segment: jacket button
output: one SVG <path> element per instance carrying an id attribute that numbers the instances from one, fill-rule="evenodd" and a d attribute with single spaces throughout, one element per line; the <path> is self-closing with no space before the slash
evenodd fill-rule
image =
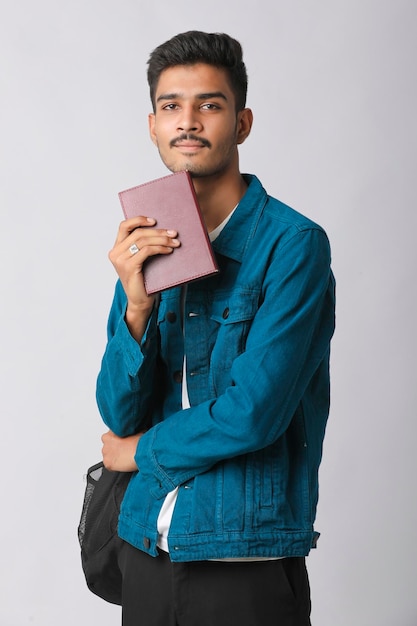
<path id="1" fill-rule="evenodd" d="M 143 540 L 143 544 L 145 548 L 145 549 L 149 549 L 151 544 L 150 539 L 146 537 Z"/>
<path id="2" fill-rule="evenodd" d="M 168 322 L 173 323 L 175 322 L 177 318 L 176 313 L 172 311 L 168 311 L 166 317 Z"/>
<path id="3" fill-rule="evenodd" d="M 229 316 L 230 311 L 229 307 L 226 307 L 224 310 L 222 315 L 223 319 L 227 319 Z"/>
<path id="4" fill-rule="evenodd" d="M 181 383 L 182 381 L 183 376 L 182 371 L 178 370 L 180 371 L 175 371 L 173 375 L 174 381 L 177 383 Z"/>

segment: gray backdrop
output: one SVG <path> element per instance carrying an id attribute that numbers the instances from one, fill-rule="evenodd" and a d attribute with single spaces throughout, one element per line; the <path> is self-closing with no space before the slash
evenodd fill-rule
<path id="1" fill-rule="evenodd" d="M 74 0 L 65 3 L 52 0 L 2 2 L 0 23 L 1 151 L 1 437 L 2 490 L 0 622 L 1 626 L 99 624 L 106 626 L 119 625 L 120 608 L 108 605 L 88 592 L 82 578 L 76 532 L 84 488 L 83 473 L 100 455 L 102 426 L 95 404 L 95 381 L 105 343 L 105 325 L 116 277 L 107 257 L 122 216 L 116 192 L 166 173 L 147 134 L 147 114 L 150 110 L 145 74 L 148 52 L 171 35 L 190 29 L 228 32 L 242 41 L 250 78 L 249 102 L 255 113 L 253 133 L 241 150 L 242 170 L 257 173 L 269 192 L 322 224 L 330 236 L 338 285 L 338 328 L 333 344 L 333 398 L 321 474 L 321 495 L 317 525 L 323 536 L 308 561 L 312 585 L 314 626 L 413 626 L 417 625 L 416 560 L 416 342 L 415 243 L 416 221 L 416 2 L 411 0 L 257 0 L 212 0 L 208 3 L 125 0 Z"/>

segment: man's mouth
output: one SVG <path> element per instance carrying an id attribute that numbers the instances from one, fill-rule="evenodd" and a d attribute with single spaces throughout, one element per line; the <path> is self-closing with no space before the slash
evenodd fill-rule
<path id="1" fill-rule="evenodd" d="M 190 135 L 183 135 L 176 138 L 170 142 L 170 147 L 177 147 L 186 149 L 193 150 L 199 149 L 205 147 L 210 148 L 211 146 L 210 142 L 204 138 L 200 138 Z"/>

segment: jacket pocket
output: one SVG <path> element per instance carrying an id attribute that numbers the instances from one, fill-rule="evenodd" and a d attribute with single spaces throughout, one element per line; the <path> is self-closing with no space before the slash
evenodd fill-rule
<path id="1" fill-rule="evenodd" d="M 239 289 L 229 293 L 221 294 L 213 301 L 210 318 L 216 323 L 218 330 L 215 344 L 211 356 L 211 366 L 214 374 L 221 372 L 230 371 L 233 362 L 245 349 L 247 336 L 259 307 L 260 290 Z"/>
<path id="2" fill-rule="evenodd" d="M 250 471 L 254 497 L 253 522 L 255 527 L 264 527 L 270 525 L 281 530 L 310 530 L 313 522 L 311 514 L 308 463 L 308 456 L 302 411 L 300 406 L 295 413 L 287 430 L 275 443 L 268 447 L 251 455 Z"/>
<path id="3" fill-rule="evenodd" d="M 245 467 L 245 457 L 239 457 L 231 459 L 219 464 L 209 472 L 196 476 L 193 482 L 193 502 L 191 519 L 188 531 L 192 533 L 205 533 L 242 532 L 247 514 L 246 508 Z"/>

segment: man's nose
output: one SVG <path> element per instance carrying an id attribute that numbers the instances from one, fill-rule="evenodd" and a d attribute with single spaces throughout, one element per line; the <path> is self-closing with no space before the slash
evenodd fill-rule
<path id="1" fill-rule="evenodd" d="M 197 112 L 194 107 L 191 106 L 187 107 L 183 107 L 180 115 L 178 121 L 177 129 L 180 131 L 185 132 L 197 131 L 201 129 L 202 125 Z"/>

